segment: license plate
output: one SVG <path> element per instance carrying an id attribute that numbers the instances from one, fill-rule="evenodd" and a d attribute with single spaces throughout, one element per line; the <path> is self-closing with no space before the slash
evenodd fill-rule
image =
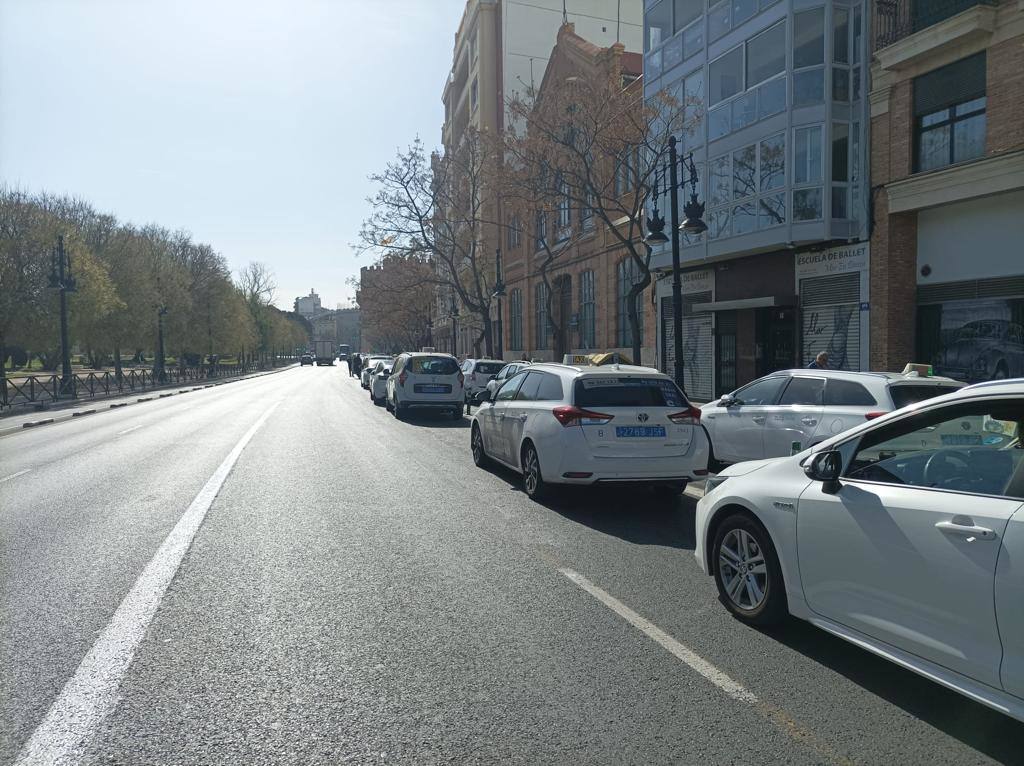
<path id="1" fill-rule="evenodd" d="M 666 438 L 666 429 L 662 426 L 617 426 L 615 430 L 617 438 L 645 437 L 650 438 Z"/>
<path id="2" fill-rule="evenodd" d="M 448 393 L 452 390 L 450 385 L 434 384 L 422 384 L 415 386 L 415 391 L 423 393 Z"/>

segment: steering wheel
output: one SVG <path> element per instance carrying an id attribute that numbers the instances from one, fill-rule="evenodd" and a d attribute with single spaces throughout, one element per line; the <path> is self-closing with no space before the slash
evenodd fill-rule
<path id="1" fill-rule="evenodd" d="M 951 449 L 940 449 L 931 455 L 925 464 L 923 471 L 923 481 L 926 486 L 943 486 L 951 479 L 960 477 L 966 474 L 969 464 L 969 457 L 963 451 Z M 938 475 L 945 466 L 952 466 L 956 473 L 942 477 Z"/>

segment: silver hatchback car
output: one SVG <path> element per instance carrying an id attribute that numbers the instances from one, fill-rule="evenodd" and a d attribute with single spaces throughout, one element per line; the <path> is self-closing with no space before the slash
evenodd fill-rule
<path id="1" fill-rule="evenodd" d="M 714 464 L 725 464 L 791 455 L 873 418 L 916 402 L 953 391 L 964 386 L 961 382 L 941 377 L 922 377 L 915 374 L 836 371 L 830 370 L 800 369 L 780 371 L 754 381 L 738 390 L 702 407 L 702 421 L 710 437 Z"/>

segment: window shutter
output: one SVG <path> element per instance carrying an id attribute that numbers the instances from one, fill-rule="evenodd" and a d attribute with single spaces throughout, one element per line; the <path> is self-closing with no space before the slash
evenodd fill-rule
<path id="1" fill-rule="evenodd" d="M 986 91 L 986 53 L 981 52 L 918 77 L 914 80 L 914 106 L 915 116 L 925 115 L 957 103 L 970 100 L 984 95 Z"/>

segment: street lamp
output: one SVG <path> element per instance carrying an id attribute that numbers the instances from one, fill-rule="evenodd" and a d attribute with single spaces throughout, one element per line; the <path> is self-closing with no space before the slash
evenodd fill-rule
<path id="1" fill-rule="evenodd" d="M 454 291 L 451 296 L 450 307 L 450 315 L 452 319 L 452 355 L 457 357 L 457 322 L 459 314 L 459 310 L 456 301 Z"/>
<path id="2" fill-rule="evenodd" d="M 62 373 L 60 387 L 60 395 L 74 397 L 75 390 L 70 357 L 68 306 L 67 294 L 76 291 L 77 284 L 71 273 L 70 255 L 64 249 L 63 235 L 59 235 L 56 249 L 52 250 L 51 271 L 48 282 L 50 288 L 59 290 L 60 324 L 60 335 L 62 362 Z"/>
<path id="3" fill-rule="evenodd" d="M 168 308 L 164 305 L 157 306 L 158 332 L 158 337 L 156 357 L 154 362 L 153 375 L 153 379 L 162 383 L 166 382 L 164 335 L 163 318 L 168 312 Z"/>
<path id="4" fill-rule="evenodd" d="M 689 176 L 688 181 L 691 187 L 690 199 L 684 207 L 685 218 L 681 226 L 678 221 L 678 193 L 679 183 L 677 169 L 678 158 L 676 137 L 669 137 L 669 179 L 671 234 L 673 322 L 674 377 L 678 386 L 685 392 L 683 377 L 682 311 L 679 231 L 697 235 L 708 229 L 702 218 L 705 207 L 698 199 L 696 189 L 698 178 L 691 151 L 684 160 Z M 644 240 L 650 245 L 662 244 L 667 240 L 664 232 L 665 220 L 659 214 L 657 207 L 658 185 L 656 180 L 655 187 L 655 202 L 651 217 L 648 221 L 648 233 Z"/>
<path id="5" fill-rule="evenodd" d="M 501 251 L 499 247 L 496 250 L 496 275 L 494 287 L 493 296 L 497 298 L 497 343 L 495 351 L 495 355 L 497 359 L 503 359 L 503 326 L 502 299 L 506 294 L 505 286 L 502 276 Z"/>

